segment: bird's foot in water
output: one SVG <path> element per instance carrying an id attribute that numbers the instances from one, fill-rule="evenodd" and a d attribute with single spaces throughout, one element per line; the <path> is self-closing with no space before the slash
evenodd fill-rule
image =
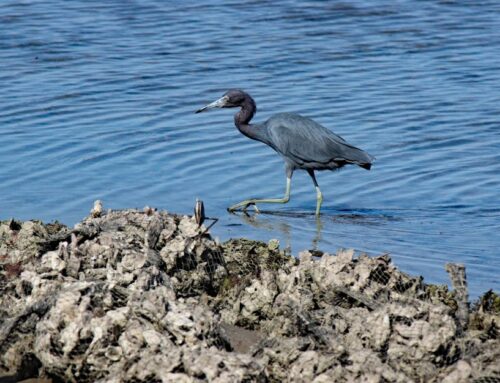
<path id="1" fill-rule="evenodd" d="M 251 201 L 244 201 L 239 203 L 232 206 L 227 209 L 229 212 L 233 212 L 239 210 L 240 210 L 246 213 L 248 208 L 248 207 L 252 206 L 253 207 L 255 212 L 258 213 L 260 213 L 260 211 L 257 206 L 255 202 L 250 200 Z"/>

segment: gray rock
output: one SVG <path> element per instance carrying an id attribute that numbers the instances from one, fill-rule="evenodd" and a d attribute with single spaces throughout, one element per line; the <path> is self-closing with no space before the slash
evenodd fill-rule
<path id="1" fill-rule="evenodd" d="M 424 284 L 422 280 L 399 272 L 386 255 L 374 258 L 344 250 L 317 259 L 309 252 L 302 252 L 299 261 L 280 250 L 277 240 L 268 244 L 242 239 L 218 244 L 191 217 L 174 215 L 152 209 L 103 212 L 101 207 L 72 229 L 56 224 L 45 225 L 37 221 L 0 223 L 0 376 L 14 381 L 29 377 L 50 378 L 71 382 L 202 382 L 263 382 L 272 381 L 309 382 L 351 382 L 466 381 L 499 377 L 500 344 L 497 327 L 499 321 L 498 296 L 491 292 L 466 315 L 466 282 L 460 284 L 459 300 L 445 287 Z"/>

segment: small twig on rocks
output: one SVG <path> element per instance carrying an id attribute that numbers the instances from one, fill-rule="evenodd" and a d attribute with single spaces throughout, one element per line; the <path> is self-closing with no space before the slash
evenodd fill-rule
<path id="1" fill-rule="evenodd" d="M 216 218 L 206 217 L 206 219 L 212 220 L 212 223 L 208 226 L 206 228 L 200 235 L 201 236 L 205 234 L 209 231 L 211 227 L 215 225 L 218 221 L 218 218 Z"/>

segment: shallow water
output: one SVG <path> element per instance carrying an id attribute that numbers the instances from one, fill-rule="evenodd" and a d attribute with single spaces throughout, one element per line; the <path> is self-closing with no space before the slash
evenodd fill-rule
<path id="1" fill-rule="evenodd" d="M 314 248 L 330 251 L 346 246 L 374 254 L 390 253 L 400 267 L 433 282 L 448 282 L 443 265 L 449 261 L 466 263 L 472 296 L 490 287 L 500 291 L 500 91 L 500 4 L 497 0 L 470 2 L 440 1 L 396 1 L 303 2 L 291 1 L 208 2 L 118 1 L 34 1 L 3 0 L 0 15 L 0 218 L 43 219 L 73 224 L 86 215 L 95 199 L 102 199 L 107 207 L 117 208 L 149 205 L 178 212 L 191 213 L 196 196 L 204 200 L 208 215 L 221 218 L 211 231 L 222 239 L 236 235 L 264 239 L 278 238 L 295 253 Z M 234 86 L 250 91 L 258 104 L 257 122 L 277 112 L 294 111 L 311 117 L 378 158 L 371 172 L 352 167 L 317 175 L 325 198 L 321 221 L 314 219 L 315 191 L 307 173 L 296 172 L 292 184 L 292 201 L 284 206 L 261 205 L 261 209 L 275 213 L 249 217 L 227 214 L 225 207 L 247 197 L 277 197 L 283 194 L 285 179 L 282 160 L 270 149 L 241 135 L 233 126 L 232 109 L 196 115 L 192 112 Z"/>

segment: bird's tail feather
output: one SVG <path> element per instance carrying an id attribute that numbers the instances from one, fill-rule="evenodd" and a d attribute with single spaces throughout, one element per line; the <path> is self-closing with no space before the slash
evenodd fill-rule
<path id="1" fill-rule="evenodd" d="M 350 152 L 349 154 L 349 158 L 345 161 L 352 164 L 355 164 L 367 170 L 370 170 L 375 157 L 374 157 L 360 149 L 356 148 L 353 147 Z M 355 149 L 354 151 L 352 150 Z"/>

